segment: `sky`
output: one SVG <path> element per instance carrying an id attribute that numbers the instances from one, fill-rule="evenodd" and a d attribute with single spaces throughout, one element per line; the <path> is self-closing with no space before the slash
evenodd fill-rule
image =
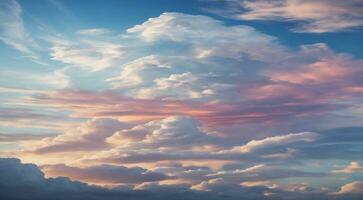
<path id="1" fill-rule="evenodd" d="M 0 197 L 7 199 L 66 199 L 185 200 L 285 199 L 318 200 L 330 199 L 351 200 L 363 199 L 363 2 L 359 0 L 138 0 L 129 1 L 106 0 L 0 0 Z"/>

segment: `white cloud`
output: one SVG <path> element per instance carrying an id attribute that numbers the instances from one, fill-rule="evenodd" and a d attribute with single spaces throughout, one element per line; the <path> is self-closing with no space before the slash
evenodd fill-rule
<path id="1" fill-rule="evenodd" d="M 192 45 L 191 57 L 202 58 L 206 58 L 212 56 L 218 56 L 230 58 L 243 58 L 243 56 L 258 60 L 271 60 L 270 57 L 278 55 L 285 54 L 284 48 L 277 43 L 274 37 L 261 33 L 248 26 L 228 26 L 223 24 L 222 22 L 206 16 L 198 15 L 191 15 L 179 13 L 164 13 L 157 18 L 152 18 L 140 25 L 137 25 L 127 30 L 128 33 L 139 37 L 147 42 L 170 41 Z"/>
<path id="2" fill-rule="evenodd" d="M 220 185 L 224 185 L 226 184 L 224 180 L 221 178 L 215 178 L 217 179 L 212 179 L 205 181 L 201 182 L 200 184 L 194 185 L 190 188 L 192 189 L 202 191 L 211 191 L 215 188 L 214 187 L 222 186 Z"/>
<path id="3" fill-rule="evenodd" d="M 84 68 L 94 72 L 102 70 L 106 68 L 113 67 L 117 65 L 119 60 L 122 59 L 124 52 L 121 45 L 109 42 L 98 41 L 92 40 L 80 40 L 76 42 L 69 41 L 61 39 L 53 39 L 52 38 L 50 42 L 54 45 L 51 48 L 51 59 L 75 66 Z"/>
<path id="4" fill-rule="evenodd" d="M 1 70 L 0 73 L 3 75 L 2 80 L 12 83 L 14 77 L 23 77 L 15 82 L 17 87 L 28 90 L 27 92 L 24 90 L 23 91 L 17 90 L 17 92 L 21 93 L 45 93 L 50 89 L 63 89 L 68 87 L 72 84 L 69 76 L 66 72 L 67 68 L 61 69 L 49 72 L 31 72 L 23 70 Z M 16 92 L 14 89 L 13 92 Z"/>
<path id="5" fill-rule="evenodd" d="M 156 72 L 158 68 L 159 69 L 164 68 L 169 68 L 171 67 L 167 60 L 155 55 L 151 55 L 143 57 L 142 57 L 123 65 L 121 72 L 122 73 L 118 76 L 107 79 L 106 81 L 111 82 L 111 84 L 115 87 L 130 87 L 139 85 L 145 82 L 149 77 L 149 79 L 155 77 L 155 74 L 153 77 L 151 74 Z"/>
<path id="6" fill-rule="evenodd" d="M 76 31 L 77 34 L 84 35 L 88 35 L 93 36 L 106 34 L 110 32 L 108 29 L 96 28 L 94 29 L 83 29 Z"/>
<path id="7" fill-rule="evenodd" d="M 0 40 L 6 44 L 14 48 L 24 54 L 28 57 L 35 62 L 43 64 L 39 59 L 39 57 L 34 50 L 38 49 L 39 45 L 35 42 L 28 32 L 25 27 L 21 16 L 22 12 L 22 9 L 18 2 L 14 0 L 5 0 L 0 2 Z"/>
<path id="8" fill-rule="evenodd" d="M 105 143 L 105 139 L 110 136 L 115 132 L 122 129 L 131 127 L 130 125 L 116 120 L 110 119 L 93 119 L 78 125 L 80 126 L 68 128 L 63 134 L 52 137 L 45 138 L 37 142 L 33 143 L 32 142 L 25 144 L 28 148 L 35 152 L 40 153 L 65 152 L 70 151 L 90 151 L 102 149 L 106 148 L 107 144 Z"/>
<path id="9" fill-rule="evenodd" d="M 227 17 L 244 20 L 265 20 L 288 21 L 297 21 L 301 23 L 292 30 L 298 32 L 310 32 L 317 33 L 343 31 L 349 30 L 363 26 L 363 7 L 360 0 L 347 0 L 343 1 L 337 0 L 278 0 L 274 1 L 264 0 L 255 1 L 247 0 L 235 0 L 231 1 L 226 1 L 230 8 L 226 8 L 216 11 Z"/>
<path id="10" fill-rule="evenodd" d="M 354 181 L 356 182 L 349 183 L 342 186 L 338 192 L 333 193 L 331 194 L 336 195 L 353 194 L 362 194 L 363 192 L 363 182 L 358 181 Z"/>
<path id="11" fill-rule="evenodd" d="M 355 161 L 352 162 L 347 166 L 343 169 L 335 170 L 331 171 L 334 173 L 350 173 L 363 172 L 363 166 L 358 163 L 360 162 L 353 162 Z"/>
<path id="12" fill-rule="evenodd" d="M 58 70 L 51 73 L 45 74 L 44 76 L 40 76 L 36 78 L 35 79 L 40 82 L 44 83 L 51 86 L 52 87 L 60 89 L 66 88 L 70 86 L 71 82 L 69 76 L 65 74 L 64 69 L 60 70 Z"/>
<path id="13" fill-rule="evenodd" d="M 198 77 L 190 72 L 186 72 L 181 74 L 171 74 L 169 77 L 156 79 L 152 82 L 155 82 L 155 87 L 144 88 L 137 91 L 136 96 L 140 98 L 153 99 L 159 97 L 166 97 L 163 99 L 189 99 L 200 98 L 208 96 L 213 94 L 212 90 L 208 88 L 202 88 L 198 83 Z"/>
<path id="14" fill-rule="evenodd" d="M 141 148 L 153 150 L 156 152 L 160 150 L 167 149 L 167 152 L 173 151 L 177 151 L 181 149 L 187 150 L 187 147 L 193 147 L 198 144 L 198 145 L 209 144 L 211 138 L 206 133 L 202 132 L 200 123 L 196 120 L 190 117 L 176 116 L 173 116 L 158 120 L 151 121 L 143 125 L 139 125 L 132 128 L 119 131 L 107 138 L 106 141 L 112 144 L 124 146 L 125 150 L 136 150 Z"/>
<path id="15" fill-rule="evenodd" d="M 242 146 L 235 147 L 231 150 L 229 151 L 233 152 L 237 152 L 248 153 L 256 150 L 261 149 L 278 146 L 280 146 L 292 143 L 299 142 L 312 142 L 316 140 L 319 136 L 318 134 L 310 132 L 303 132 L 301 133 L 292 133 L 285 135 L 268 137 L 261 140 L 252 140 L 246 144 Z"/>
<path id="16" fill-rule="evenodd" d="M 248 70 L 256 70 L 251 66 L 253 62 L 264 62 L 273 63 L 278 62 L 279 58 L 290 55 L 285 48 L 277 42 L 276 38 L 259 32 L 248 26 L 228 26 L 217 20 L 206 16 L 177 13 L 164 13 L 158 17 L 152 18 L 142 24 L 130 28 L 124 36 L 126 41 L 131 42 L 134 47 L 142 48 L 144 56 L 136 55 L 137 59 L 122 65 L 120 75 L 107 79 L 114 88 L 122 88 L 128 96 L 144 98 L 183 99 L 200 99 L 221 98 L 238 99 L 240 94 L 231 92 L 235 87 L 237 82 L 248 79 L 243 78 Z M 161 49 L 156 51 L 151 49 Z"/>

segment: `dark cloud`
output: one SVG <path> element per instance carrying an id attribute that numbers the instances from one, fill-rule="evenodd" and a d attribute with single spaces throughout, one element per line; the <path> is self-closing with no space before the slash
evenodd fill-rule
<path id="1" fill-rule="evenodd" d="M 0 198 L 8 200 L 47 200 L 51 199 L 58 200 L 79 200 L 83 199 L 96 200 L 114 200 L 118 199 L 131 200 L 148 200 L 157 199 L 161 200 L 165 199 L 170 200 L 198 200 L 202 199 L 215 200 L 226 200 L 249 199 L 259 200 L 270 199 L 283 199 L 320 200 L 334 199 L 347 200 L 357 200 L 362 198 L 361 194 L 357 194 L 346 196 L 328 196 L 321 193 L 311 193 L 287 192 L 279 190 L 270 189 L 263 187 L 243 187 L 218 180 L 208 182 L 202 186 L 210 192 L 192 190 L 184 186 L 162 186 L 157 184 L 153 184 L 149 186 L 145 186 L 140 189 L 107 189 L 75 181 L 72 181 L 68 178 L 63 177 L 53 178 L 45 178 L 43 174 L 35 164 L 22 164 L 19 159 L 11 158 L 0 158 Z"/>

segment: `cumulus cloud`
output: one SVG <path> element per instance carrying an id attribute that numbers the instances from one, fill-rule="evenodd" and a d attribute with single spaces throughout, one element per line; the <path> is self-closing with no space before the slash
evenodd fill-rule
<path id="1" fill-rule="evenodd" d="M 345 31 L 361 27 L 363 26 L 363 14 L 362 16 L 363 6 L 360 0 L 349 0 L 345 1 L 333 0 L 320 0 L 316 1 L 312 0 L 279 0 L 275 1 L 263 0 L 254 1 L 246 0 L 234 0 L 232 1 L 226 1 L 227 7 L 222 10 L 214 9 L 214 11 L 224 16 L 236 19 L 245 20 L 264 20 L 287 21 L 298 21 L 298 26 L 292 29 L 297 32 L 306 32 L 317 33 L 332 32 Z"/>
<path id="2" fill-rule="evenodd" d="M 41 200 L 52 199 L 65 199 L 76 200 L 83 199 L 100 200 L 105 198 L 113 200 L 120 199 L 140 200 L 151 199 L 170 199 L 174 200 L 183 199 L 193 200 L 202 199 L 211 199 L 216 200 L 221 198 L 229 200 L 235 200 L 240 197 L 231 194 L 227 195 L 222 195 L 216 192 L 198 192 L 182 186 L 163 186 L 156 184 L 152 187 L 139 188 L 135 190 L 129 189 L 107 189 L 88 185 L 84 183 L 72 181 L 65 177 L 51 178 L 44 178 L 44 174 L 39 169 L 36 165 L 30 164 L 22 164 L 19 159 L 5 158 L 1 158 L 0 161 L 0 197 L 6 199 L 20 199 L 24 200 L 37 199 Z M 251 198 L 257 195 L 263 197 L 260 190 L 260 192 L 250 193 L 245 193 L 244 195 L 249 198 L 251 193 Z"/>
<path id="3" fill-rule="evenodd" d="M 124 63 L 114 60 L 120 66 L 118 75 L 112 75 L 105 81 L 113 86 L 113 91 L 81 91 L 63 90 L 28 98 L 34 103 L 40 103 L 74 112 L 74 117 L 101 117 L 144 121 L 163 118 L 172 115 L 187 115 L 195 117 L 205 123 L 216 125 L 231 124 L 248 124 L 249 128 L 263 127 L 267 129 L 275 128 L 284 123 L 284 128 L 294 126 L 300 130 L 317 129 L 327 126 L 327 117 L 331 121 L 336 119 L 334 112 L 349 108 L 351 104 L 347 103 L 343 104 L 336 101 L 338 99 L 355 98 L 363 91 L 360 79 L 362 72 L 362 61 L 345 54 L 334 53 L 326 44 L 303 45 L 299 50 L 291 50 L 280 44 L 276 38 L 260 32 L 248 26 L 228 25 L 210 17 L 177 13 L 165 13 L 157 17 L 151 18 L 146 22 L 131 28 L 121 37 L 126 49 L 133 47 L 131 51 L 127 51 L 128 60 Z M 81 39 L 75 43 L 75 49 L 84 49 L 89 50 L 88 45 L 94 45 Z M 204 52 L 202 57 L 196 56 L 196 52 Z M 67 41 L 59 44 L 68 46 Z M 86 63 L 93 65 L 99 61 Z M 314 120 L 322 123 L 309 123 Z M 94 55 L 85 57 L 96 58 Z M 206 27 L 200 25 L 205 23 Z"/>
<path id="4" fill-rule="evenodd" d="M 6 199 L 41 199 L 58 198 L 62 196 L 61 198 L 73 199 L 84 198 L 99 199 L 99 197 L 105 195 L 106 190 L 99 188 L 89 186 L 86 184 L 78 182 L 73 182 L 66 178 L 45 179 L 43 174 L 36 165 L 30 164 L 22 164 L 19 159 L 5 158 L 0 158 L 0 184 L 1 188 L 0 193 L 0 197 Z"/>
<path id="5" fill-rule="evenodd" d="M 244 62 L 262 61 L 271 62 L 276 62 L 277 60 L 271 61 L 270 57 L 280 58 L 288 54 L 284 47 L 277 42 L 276 38 L 259 32 L 251 27 L 245 26 L 228 26 L 219 21 L 209 17 L 198 15 L 190 15 L 179 13 L 164 13 L 158 17 L 152 18 L 142 24 L 133 27 L 127 30 L 126 38 L 134 38 L 138 39 L 137 46 L 148 48 L 152 46 L 162 49 L 157 52 L 151 51 L 147 51 L 148 55 L 140 57 L 122 66 L 121 75 L 108 79 L 114 87 L 119 87 L 123 88 L 133 86 L 140 86 L 128 92 L 128 95 L 145 98 L 157 98 L 198 99 L 215 95 L 222 98 L 221 94 L 216 94 L 234 87 L 233 83 L 231 84 L 229 79 L 233 80 L 236 79 L 237 74 L 241 74 L 241 69 L 234 65 L 240 65 Z M 176 89 L 181 90 L 177 93 L 171 93 Z M 204 73 L 205 68 L 208 68 L 209 73 Z M 226 69 L 219 68 L 222 63 Z M 174 51 L 164 51 L 171 48 Z M 211 79 L 216 83 L 210 84 Z M 226 98 L 232 98 L 227 95 Z"/>
<path id="6" fill-rule="evenodd" d="M 359 102 L 362 91 L 362 61 L 345 54 L 334 53 L 326 44 L 303 45 L 299 49 L 293 50 L 281 45 L 275 37 L 260 32 L 249 26 L 229 25 L 210 17 L 177 13 L 164 13 L 130 29 L 116 39 L 99 29 L 81 30 L 76 33 L 75 40 L 59 39 L 49 39 L 53 46 L 51 57 L 67 65 L 78 66 L 93 72 L 98 71 L 95 84 L 86 85 L 93 90 L 66 89 L 40 92 L 21 99 L 21 105 L 49 107 L 77 122 L 78 126 L 59 120 L 66 127 L 61 135 L 44 138 L 39 141 L 21 141 L 25 150 L 32 150 L 30 156 L 25 155 L 28 151 L 18 153 L 23 157 L 38 163 L 46 163 L 46 159 L 53 159 L 52 163 L 64 162 L 68 165 L 45 165 L 44 170 L 53 175 L 61 174 L 89 182 L 110 182 L 116 184 L 138 184 L 135 189 L 153 199 L 162 199 L 166 197 L 204 199 L 238 199 L 242 196 L 250 199 L 270 198 L 283 199 L 285 192 L 276 190 L 270 182 L 281 179 L 310 179 L 326 175 L 319 172 L 306 172 L 297 168 L 303 164 L 312 169 L 316 159 L 323 161 L 333 158 L 358 161 L 363 150 L 361 146 L 362 135 L 344 131 L 344 135 L 320 133 L 321 128 L 336 127 L 346 123 L 356 124 L 361 122 L 359 115 L 349 118 L 337 115 L 338 111 L 353 109 L 357 112 L 352 102 Z M 61 70 L 44 77 L 43 81 L 51 81 L 64 87 L 70 86 L 65 72 Z M 307 184 L 288 191 L 289 199 L 298 196 L 303 196 L 311 185 Z M 20 111 L 13 116 L 3 113 L 4 117 L 21 119 L 26 113 Z M 133 191 L 128 191 L 132 198 L 146 199 L 142 196 L 135 197 Z M 100 79 L 104 80 L 109 75 L 105 84 L 99 89 Z M 110 90 L 102 90 L 107 83 L 114 87 Z M 36 114 L 23 117 L 37 118 Z M 179 186 L 162 186 L 162 184 L 170 184 Z M 49 118 L 38 117 L 44 122 Z M 115 194 L 120 194 L 113 190 L 106 190 Z M 134 175 L 134 179 L 124 174 Z M 128 58 L 121 62 L 121 57 Z M 318 132 L 301 132 L 311 130 Z M 325 196 L 318 191 L 318 195 Z"/>
<path id="7" fill-rule="evenodd" d="M 158 17 L 152 18 L 142 24 L 132 27 L 126 31 L 132 36 L 136 36 L 148 42 L 167 41 L 172 41 L 178 43 L 183 43 L 191 46 L 190 56 L 197 54 L 197 58 L 207 58 L 212 56 L 216 56 L 230 58 L 251 58 L 257 60 L 269 60 L 270 57 L 278 55 L 285 55 L 284 47 L 280 46 L 274 37 L 262 33 L 248 26 L 228 26 L 223 24 L 222 22 L 206 16 L 198 15 L 191 15 L 179 13 L 164 13 Z"/>
<path id="8" fill-rule="evenodd" d="M 358 181 L 354 181 L 356 182 L 353 182 L 343 185 L 338 192 L 332 193 L 334 195 L 352 194 L 363 194 L 363 182 Z"/>
<path id="9" fill-rule="evenodd" d="M 110 78 L 105 81 L 107 81 L 111 82 L 114 87 L 127 87 L 139 85 L 143 83 L 147 77 L 143 76 L 146 72 L 150 72 L 155 73 L 156 70 L 164 68 L 170 68 L 170 64 L 168 64 L 167 60 L 163 59 L 158 56 L 154 55 L 149 55 L 151 56 L 147 56 L 139 58 L 131 62 L 124 65 L 120 75 L 115 77 Z"/>
<path id="10" fill-rule="evenodd" d="M 120 122 L 116 120 L 108 119 L 96 119 L 88 121 L 82 124 L 77 127 L 73 127 L 58 136 L 45 138 L 36 143 L 36 147 L 32 150 L 37 153 L 65 152 L 70 151 L 87 151 L 98 150 L 106 147 L 105 139 L 110 136 L 115 132 L 120 129 L 125 128 L 130 126 L 129 124 Z M 34 144 L 32 143 L 27 146 L 34 146 Z"/>
<path id="11" fill-rule="evenodd" d="M 213 136 L 208 136 L 207 133 L 202 132 L 201 127 L 198 121 L 194 119 L 189 117 L 177 116 L 172 116 L 161 120 L 157 120 L 151 121 L 143 125 L 139 125 L 127 130 L 122 130 L 107 138 L 107 141 L 113 144 L 118 145 L 125 145 L 128 149 L 133 146 L 141 148 L 166 148 L 170 151 L 176 150 L 180 148 L 193 147 L 196 145 L 202 145 L 209 144 Z M 134 141 L 131 143 L 124 141 Z"/>
<path id="12" fill-rule="evenodd" d="M 349 165 L 342 169 L 334 170 L 331 172 L 336 173 L 350 173 L 363 172 L 363 166 L 359 164 L 359 162 L 354 161 L 349 164 Z"/>

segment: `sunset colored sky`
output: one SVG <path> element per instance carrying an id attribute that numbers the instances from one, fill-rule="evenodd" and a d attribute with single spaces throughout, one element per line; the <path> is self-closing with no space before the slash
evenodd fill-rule
<path id="1" fill-rule="evenodd" d="M 332 199 L 343 200 L 363 199 L 363 0 L 109 0 L 0 0 L 0 199 L 57 199 L 78 200 L 82 199 L 185 200 L 287 199 L 316 200 Z"/>

